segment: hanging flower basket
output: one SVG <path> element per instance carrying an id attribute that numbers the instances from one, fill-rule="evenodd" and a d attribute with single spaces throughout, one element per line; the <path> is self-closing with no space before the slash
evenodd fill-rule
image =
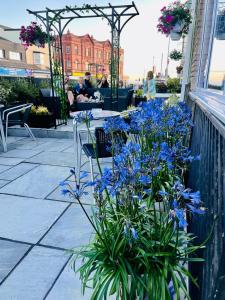
<path id="1" fill-rule="evenodd" d="M 225 40 L 225 10 L 224 10 L 217 16 L 216 31 L 216 39 L 221 40 Z"/>
<path id="2" fill-rule="evenodd" d="M 176 67 L 177 73 L 177 74 L 181 74 L 182 70 L 183 70 L 183 66 L 179 65 L 181 66 Z"/>
<path id="3" fill-rule="evenodd" d="M 35 46 L 44 48 L 46 43 L 48 42 L 48 37 L 47 33 L 43 31 L 41 26 L 37 25 L 37 23 L 35 22 L 31 22 L 31 25 L 27 26 L 28 27 L 22 26 L 21 25 L 20 35 L 20 39 L 25 48 L 35 45 Z"/>
<path id="4" fill-rule="evenodd" d="M 172 40 L 176 41 L 187 34 L 188 34 L 189 26 L 192 20 L 190 11 L 188 7 L 188 2 L 185 2 L 183 5 L 180 1 L 176 1 L 171 4 L 167 7 L 166 6 L 161 9 L 162 14 L 159 19 L 159 24 L 157 25 L 158 31 L 167 36 L 170 36 Z"/>
<path id="5" fill-rule="evenodd" d="M 179 51 L 175 49 L 176 50 L 171 51 L 170 54 L 170 59 L 176 61 L 177 61 L 181 60 L 183 56 L 182 54 L 183 53 Z"/>

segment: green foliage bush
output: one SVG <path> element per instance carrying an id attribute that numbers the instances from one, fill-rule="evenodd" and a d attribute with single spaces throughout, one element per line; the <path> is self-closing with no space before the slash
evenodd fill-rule
<path id="1" fill-rule="evenodd" d="M 178 78 L 171 78 L 167 80 L 167 88 L 169 93 L 179 93 L 181 92 L 181 88 L 180 79 Z"/>
<path id="2" fill-rule="evenodd" d="M 50 84 L 47 80 L 43 80 L 39 83 L 37 84 L 33 83 L 31 79 L 20 78 L 16 78 L 12 80 L 6 79 L 0 79 L 0 92 L 1 90 L 0 101 L 5 104 L 9 105 L 16 102 L 26 103 L 35 102 L 38 100 L 39 96 L 39 90 L 42 88 L 48 88 Z"/>

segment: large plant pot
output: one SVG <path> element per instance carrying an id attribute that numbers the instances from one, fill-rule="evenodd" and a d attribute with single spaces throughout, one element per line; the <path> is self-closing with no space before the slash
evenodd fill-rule
<path id="1" fill-rule="evenodd" d="M 173 28 L 170 33 L 171 40 L 176 41 L 180 40 L 181 39 L 183 30 L 185 26 L 185 22 L 184 21 L 180 21 L 176 23 L 173 27 Z"/>
<path id="2" fill-rule="evenodd" d="M 182 35 L 183 34 L 178 32 L 172 31 L 171 30 L 170 37 L 172 41 L 179 41 L 181 39 Z"/>
<path id="3" fill-rule="evenodd" d="M 28 125 L 33 128 L 50 128 L 54 126 L 55 126 L 55 122 L 54 117 L 52 114 L 46 115 L 40 115 L 30 114 L 29 117 L 28 121 Z"/>

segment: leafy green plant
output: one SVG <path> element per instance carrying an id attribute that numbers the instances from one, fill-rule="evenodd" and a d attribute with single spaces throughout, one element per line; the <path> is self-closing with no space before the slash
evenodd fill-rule
<path id="1" fill-rule="evenodd" d="M 190 300 L 186 283 L 186 276 L 197 285 L 196 281 L 186 267 L 188 262 L 202 262 L 203 260 L 195 256 L 196 250 L 205 246 L 201 245 L 195 247 L 192 241 L 196 238 L 183 229 L 188 225 L 185 216 L 189 214 L 204 214 L 205 210 L 201 201 L 199 192 L 193 192 L 184 186 L 184 173 L 191 161 L 199 157 L 191 157 L 187 147 L 183 142 L 189 135 L 191 123 L 191 113 L 182 102 L 175 105 L 168 105 L 159 100 L 145 102 L 137 111 L 131 111 L 129 124 L 120 117 L 109 119 L 104 125 L 104 130 L 106 134 L 111 136 L 112 143 L 109 151 L 114 154 L 112 167 L 102 171 L 98 157 L 98 149 L 89 128 L 90 121 L 93 117 L 89 111 L 77 115 L 77 122 L 85 123 L 93 144 L 93 148 L 99 169 L 100 178 L 93 182 L 79 183 L 74 170 L 70 170 L 75 178 L 74 186 L 70 181 L 62 182 L 63 194 L 69 194 L 79 203 L 92 227 L 94 232 L 93 238 L 88 245 L 80 249 L 73 249 L 74 257 L 73 267 L 76 271 L 76 259 L 82 259 L 82 266 L 78 269 L 83 287 L 83 293 L 88 286 L 93 288 L 92 300 L 103 300 L 112 295 L 121 300 L 143 300 L 147 298 L 153 300 L 171 300 L 170 282 L 173 286 L 177 300 L 181 298 L 181 291 Z M 82 204 L 81 197 L 86 194 L 85 189 L 90 185 L 94 186 L 94 196 L 96 205 L 90 215 Z M 118 139 L 127 134 L 128 143 L 124 144 L 124 139 Z M 129 136 L 129 132 L 135 133 L 135 141 Z M 88 173 L 83 173 L 80 179 L 84 180 Z"/>
<path id="2" fill-rule="evenodd" d="M 167 80 L 167 88 L 169 93 L 180 93 L 181 89 L 181 86 L 179 78 L 171 78 Z"/>
<path id="3" fill-rule="evenodd" d="M 0 83 L 0 103 L 6 104 L 8 99 L 9 99 L 12 94 L 12 89 L 8 81 L 4 80 L 1 80 Z"/>
<path id="4" fill-rule="evenodd" d="M 176 50 L 171 51 L 170 54 L 170 58 L 173 60 L 177 61 L 181 60 L 183 56 L 181 51 L 179 51 L 175 49 Z"/>

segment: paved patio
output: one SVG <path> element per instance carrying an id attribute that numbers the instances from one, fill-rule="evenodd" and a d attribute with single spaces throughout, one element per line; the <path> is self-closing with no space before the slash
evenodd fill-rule
<path id="1" fill-rule="evenodd" d="M 62 195 L 59 186 L 59 182 L 68 178 L 72 180 L 69 169 L 74 166 L 75 156 L 72 139 L 40 138 L 36 143 L 29 138 L 17 137 L 9 137 L 9 151 L 5 154 L 0 147 L 0 299 L 5 300 L 69 300 L 90 299 L 90 293 L 87 292 L 85 296 L 81 296 L 81 286 L 78 275 L 74 274 L 70 267 L 70 254 L 66 250 L 83 245 L 90 239 L 91 229 L 78 204 L 68 197 Z M 83 200 L 89 210 L 93 201 L 92 196 L 88 195 Z"/>

